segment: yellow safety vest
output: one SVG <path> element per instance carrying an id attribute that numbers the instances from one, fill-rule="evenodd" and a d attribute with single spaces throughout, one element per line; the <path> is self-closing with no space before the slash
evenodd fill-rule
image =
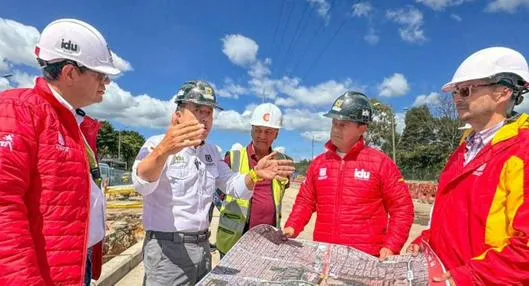
<path id="1" fill-rule="evenodd" d="M 234 197 L 227 195 L 221 208 L 216 240 L 217 249 L 225 255 L 242 236 L 249 217 L 251 202 L 250 200 L 236 199 Z M 242 174 L 247 174 L 251 171 L 246 147 L 241 150 L 236 150 L 230 151 L 230 156 L 231 168 L 233 172 L 238 172 Z M 285 189 L 288 181 L 281 182 L 277 180 L 272 181 L 273 196 L 275 207 L 276 227 L 280 227 L 282 199 L 284 195 Z"/>

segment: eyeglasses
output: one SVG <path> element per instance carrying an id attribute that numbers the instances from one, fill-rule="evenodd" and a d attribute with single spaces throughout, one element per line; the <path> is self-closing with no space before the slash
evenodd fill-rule
<path id="1" fill-rule="evenodd" d="M 96 75 L 98 81 L 107 81 L 109 79 L 108 75 L 102 73 L 86 68 L 86 70 Z"/>
<path id="2" fill-rule="evenodd" d="M 67 60 L 65 62 L 66 64 L 70 64 L 77 68 L 81 73 L 89 72 L 95 75 L 96 76 L 98 81 L 106 81 L 109 79 L 108 75 L 105 74 L 97 71 L 92 70 L 85 66 L 73 61 Z"/>
<path id="3" fill-rule="evenodd" d="M 456 90 L 452 92 L 452 97 L 456 97 L 458 95 L 463 98 L 466 98 L 472 96 L 472 89 L 480 87 L 484 87 L 496 85 L 498 83 L 488 83 L 486 84 L 473 84 L 463 87 L 456 87 Z"/>

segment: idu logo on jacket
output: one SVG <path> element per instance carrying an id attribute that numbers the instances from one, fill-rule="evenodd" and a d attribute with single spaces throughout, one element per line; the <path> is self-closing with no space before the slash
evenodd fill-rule
<path id="1" fill-rule="evenodd" d="M 355 179 L 360 180 L 368 181 L 370 178 L 370 172 L 368 172 L 363 169 L 358 170 L 360 169 L 355 168 L 354 173 L 354 175 Z"/>
<path id="2" fill-rule="evenodd" d="M 58 138 L 57 140 L 56 149 L 62 152 L 68 152 L 69 150 L 70 149 L 66 146 L 64 138 L 62 134 L 60 133 L 58 133 Z"/>
<path id="3" fill-rule="evenodd" d="M 9 148 L 10 151 L 12 151 L 12 147 L 14 138 L 14 135 L 12 134 L 7 134 L 9 135 L 5 135 L 0 142 L 0 147 L 7 148 Z"/>
<path id="4" fill-rule="evenodd" d="M 319 175 L 318 180 L 322 180 L 327 179 L 327 168 L 320 168 L 319 171 Z"/>

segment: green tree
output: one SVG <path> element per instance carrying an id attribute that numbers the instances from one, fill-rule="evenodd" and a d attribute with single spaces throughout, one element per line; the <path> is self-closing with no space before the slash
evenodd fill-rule
<path id="1" fill-rule="evenodd" d="M 124 130 L 126 131 L 121 131 L 121 159 L 127 163 L 127 168 L 130 170 L 137 154 L 145 141 L 144 137 L 136 131 L 128 131 Z"/>
<path id="2" fill-rule="evenodd" d="M 304 159 L 300 161 L 295 163 L 295 168 L 297 173 L 302 175 L 306 175 L 308 168 L 312 162 L 312 160 L 310 160 Z"/>
<path id="3" fill-rule="evenodd" d="M 136 131 L 125 130 L 121 131 L 116 131 L 108 121 L 103 121 L 97 140 L 97 145 L 100 159 L 111 159 L 127 162 L 127 169 L 130 169 L 139 150 L 145 141 L 144 137 Z"/>
<path id="4" fill-rule="evenodd" d="M 453 102 L 451 95 L 445 94 L 439 98 L 439 103 L 432 108 L 434 116 L 436 117 L 435 128 L 439 138 L 439 146 L 446 154 L 444 162 L 446 162 L 449 156 L 458 146 L 463 133 L 463 131 L 459 129 L 463 124 L 459 119 L 455 105 Z"/>
<path id="5" fill-rule="evenodd" d="M 107 121 L 103 121 L 102 126 L 99 132 L 97 140 L 97 146 L 100 159 L 103 158 L 115 158 L 117 154 L 118 138 L 117 133 L 114 129 L 112 125 Z"/>
<path id="6" fill-rule="evenodd" d="M 373 122 L 369 126 L 369 128 L 366 140 L 367 144 L 381 150 L 389 156 L 392 157 L 392 128 L 396 128 L 393 125 L 395 115 L 391 107 L 387 105 L 382 103 L 375 99 L 371 99 L 370 102 L 373 108 Z M 398 135 L 395 131 L 395 142 L 398 142 Z"/>
<path id="7" fill-rule="evenodd" d="M 425 104 L 424 106 L 415 107 L 408 110 L 405 117 L 405 124 L 406 126 L 403 132 L 402 137 L 399 143 L 399 150 L 408 151 L 412 151 L 417 146 L 430 144 L 438 140 L 436 136 L 435 136 L 433 128 L 435 124 L 434 119 L 429 109 Z"/>
<path id="8" fill-rule="evenodd" d="M 412 108 L 407 112 L 405 120 L 406 125 L 402 137 L 398 146 L 398 163 L 406 179 L 433 180 L 437 179 L 448 159 L 458 145 L 462 132 L 459 128 L 461 124 L 457 117 L 457 113 L 454 105 L 449 95 L 440 95 L 436 103 L 429 106 L 424 105 Z"/>
<path id="9" fill-rule="evenodd" d="M 435 179 L 440 165 L 442 162 L 442 152 L 436 144 L 440 141 L 435 130 L 434 132 L 435 121 L 428 107 L 425 105 L 412 108 L 406 113 L 405 120 L 406 126 L 404 130 L 398 146 L 398 157 L 397 162 L 406 179 Z"/>

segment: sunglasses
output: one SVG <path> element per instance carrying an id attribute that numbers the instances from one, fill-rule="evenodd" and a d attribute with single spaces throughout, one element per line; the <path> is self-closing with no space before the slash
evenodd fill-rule
<path id="1" fill-rule="evenodd" d="M 480 87 L 486 87 L 495 85 L 498 83 L 488 83 L 486 84 L 473 84 L 463 87 L 456 87 L 456 90 L 452 92 L 452 97 L 455 97 L 459 95 L 460 97 L 465 98 L 472 96 L 472 89 Z"/>

